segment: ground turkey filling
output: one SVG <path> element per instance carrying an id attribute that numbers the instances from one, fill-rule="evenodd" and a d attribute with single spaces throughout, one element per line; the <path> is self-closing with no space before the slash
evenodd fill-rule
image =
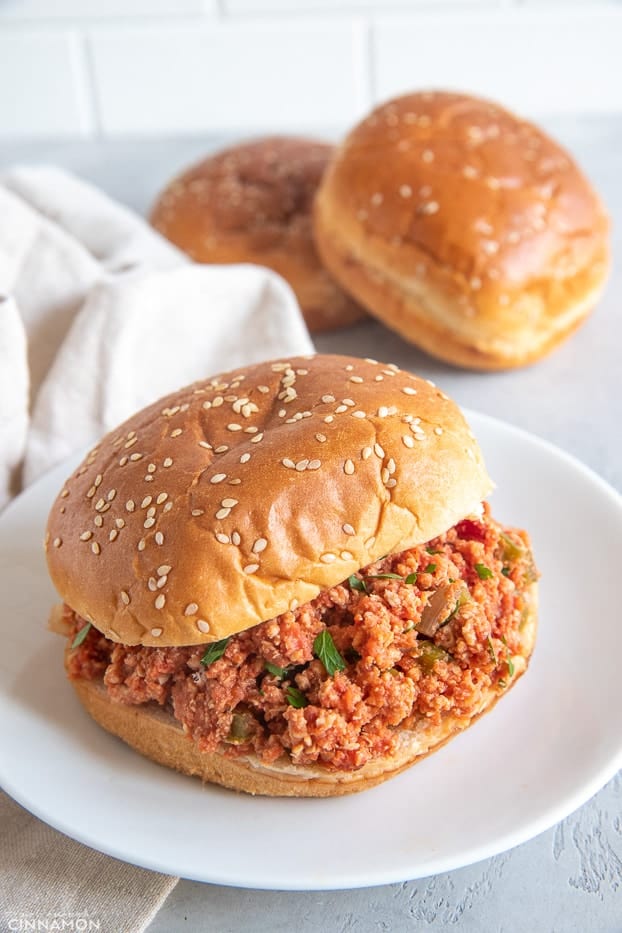
<path id="1" fill-rule="evenodd" d="M 222 655 L 205 645 L 185 648 L 131 647 L 109 641 L 94 628 L 68 658 L 69 678 L 101 679 L 113 701 L 129 704 L 157 703 L 168 708 L 202 751 L 220 750 L 230 757 L 253 753 L 268 764 L 285 754 L 296 764 L 320 763 L 329 769 L 352 770 L 394 749 L 397 727 L 409 729 L 424 718 L 436 724 L 449 712 L 469 717 L 491 686 L 502 692 L 514 673 L 511 655 L 520 652 L 521 628 L 528 617 L 524 591 L 537 577 L 526 532 L 497 525 L 485 507 L 481 518 L 467 518 L 431 542 L 382 559 L 304 605 L 221 642 Z M 329 671 L 319 656 L 317 635 L 328 630 L 342 670 Z M 72 638 L 85 626 L 84 620 L 66 608 Z"/>

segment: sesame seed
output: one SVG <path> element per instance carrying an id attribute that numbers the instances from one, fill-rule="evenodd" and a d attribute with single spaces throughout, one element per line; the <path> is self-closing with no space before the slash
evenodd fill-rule
<path id="1" fill-rule="evenodd" d="M 167 575 L 163 575 L 158 578 L 157 583 L 157 588 L 160 589 L 166 584 L 168 577 Z"/>
<path id="2" fill-rule="evenodd" d="M 349 381 L 356 384 L 360 384 L 364 383 L 364 379 L 363 378 L 359 376 L 354 375 L 349 378 Z"/>
<path id="3" fill-rule="evenodd" d="M 163 511 L 165 513 L 169 511 L 173 508 L 173 503 L 170 501 L 165 504 Z"/>
<path id="4" fill-rule="evenodd" d="M 62 539 L 60 537 L 56 537 L 53 541 L 53 545 L 56 549 L 57 548 L 61 547 L 62 543 Z"/>
<path id="5" fill-rule="evenodd" d="M 177 428 L 171 432 L 170 436 L 173 438 L 177 437 L 182 434 L 182 429 L 178 428 Z"/>
<path id="6" fill-rule="evenodd" d="M 240 463 L 245 463 L 249 461 L 251 457 L 251 453 L 244 453 L 240 458 Z"/>
<path id="7" fill-rule="evenodd" d="M 198 630 L 203 633 L 207 633 L 210 631 L 210 627 L 207 621 L 202 619 L 198 619 L 196 623 Z"/>
<path id="8" fill-rule="evenodd" d="M 88 498 L 92 498 L 94 495 L 96 491 L 96 487 L 92 485 L 86 494 L 87 499 Z"/>
<path id="9" fill-rule="evenodd" d="M 151 634 L 153 637 L 157 637 L 161 636 L 163 629 L 161 628 L 156 628 L 158 627 L 151 629 Z"/>
<path id="10" fill-rule="evenodd" d="M 109 532 L 109 541 L 112 542 L 118 537 L 118 530 L 115 528 Z"/>
<path id="11" fill-rule="evenodd" d="M 365 460 L 369 459 L 372 453 L 373 452 L 371 447 L 367 446 L 362 449 L 361 454 L 362 459 Z"/>
<path id="12" fill-rule="evenodd" d="M 362 419 L 366 418 L 366 414 L 364 411 L 360 410 L 355 410 L 357 411 L 352 412 L 352 417 L 359 418 L 357 419 Z"/>
<path id="13" fill-rule="evenodd" d="M 238 485 L 242 482 L 240 478 L 234 478 L 230 480 L 229 481 L 229 485 Z"/>
<path id="14" fill-rule="evenodd" d="M 207 400 L 209 401 L 204 401 L 202 407 L 205 410 L 209 410 L 212 406 L 212 405 L 211 401 Z"/>
<path id="15" fill-rule="evenodd" d="M 94 485 L 98 488 L 103 479 L 102 474 L 97 474 L 94 481 Z"/>
<path id="16" fill-rule="evenodd" d="M 352 525 L 348 523 L 344 523 L 342 527 L 344 533 L 350 536 L 354 536 L 355 534 L 355 530 Z"/>
<path id="17" fill-rule="evenodd" d="M 435 427 L 434 432 L 435 434 L 440 436 L 441 435 L 443 434 L 443 429 L 440 427 Z"/>
<path id="18" fill-rule="evenodd" d="M 149 590 L 155 592 L 157 589 L 157 583 L 154 577 L 150 577 L 148 581 L 148 586 Z"/>
<path id="19" fill-rule="evenodd" d="M 295 466 L 296 471 L 301 472 L 305 471 L 306 470 L 309 463 L 309 459 L 303 459 L 299 461 L 298 461 Z"/>
<path id="20" fill-rule="evenodd" d="M 412 437 L 408 435 L 403 435 L 402 437 L 402 441 L 407 448 L 411 448 L 411 450 L 414 446 L 414 442 Z"/>
<path id="21" fill-rule="evenodd" d="M 253 574 L 259 569 L 259 565 L 256 563 L 250 563 L 243 568 L 244 573 L 249 574 Z"/>
<path id="22" fill-rule="evenodd" d="M 388 414 L 388 409 L 386 406 L 382 406 L 378 409 L 377 413 L 377 417 L 383 418 L 387 416 Z"/>
<path id="23" fill-rule="evenodd" d="M 216 396 L 212 401 L 212 407 L 217 408 L 215 407 L 219 407 L 223 404 L 224 400 L 222 396 Z"/>
<path id="24" fill-rule="evenodd" d="M 155 541 L 158 546 L 162 546 L 164 542 L 164 536 L 162 532 L 158 531 L 155 535 Z"/>
<path id="25" fill-rule="evenodd" d="M 192 517 L 198 517 L 204 514 L 204 510 L 202 509 L 193 509 L 191 513 Z M 167 510 L 171 505 L 171 503 L 168 503 L 166 508 L 164 509 Z"/>
<path id="26" fill-rule="evenodd" d="M 160 493 L 157 497 L 156 502 L 159 505 L 166 501 L 168 497 L 168 493 L 162 492 L 164 493 Z"/>
<path id="27" fill-rule="evenodd" d="M 95 510 L 100 511 L 104 508 L 105 504 L 106 504 L 104 499 L 100 498 L 95 505 Z"/>
<path id="28" fill-rule="evenodd" d="M 127 449 L 131 448 L 133 446 L 137 443 L 137 437 L 134 437 L 128 441 L 124 444 L 124 448 Z"/>
<path id="29" fill-rule="evenodd" d="M 252 443 L 258 443 L 262 440 L 264 436 L 263 432 L 261 432 L 252 437 L 250 441 Z"/>
<path id="30" fill-rule="evenodd" d="M 66 498 L 69 494 L 69 490 L 65 488 L 66 489 L 63 489 L 60 495 L 61 498 Z"/>
<path id="31" fill-rule="evenodd" d="M 490 255 L 493 255 L 497 253 L 499 249 L 499 245 L 496 241 L 492 240 L 487 240 L 489 241 L 484 241 L 482 245 L 485 252 Z"/>
<path id="32" fill-rule="evenodd" d="M 408 198 L 412 196 L 412 189 L 410 185 L 406 184 L 402 184 L 399 189 L 400 196 L 404 198 Z"/>
<path id="33" fill-rule="evenodd" d="M 334 402 L 336 398 L 332 395 L 323 395 L 321 401 L 324 403 L 329 404 Z"/>
<path id="34" fill-rule="evenodd" d="M 317 459 L 313 459 L 309 461 L 307 469 L 310 470 L 316 470 L 320 468 L 321 466 L 321 460 Z"/>
<path id="35" fill-rule="evenodd" d="M 373 448 L 376 455 L 380 458 L 384 458 L 385 454 L 385 452 L 381 445 L 379 443 L 375 443 Z"/>
<path id="36" fill-rule="evenodd" d="M 130 597 L 128 593 L 123 590 L 120 592 L 120 596 L 122 601 L 125 605 L 129 605 L 130 603 Z"/>
<path id="37" fill-rule="evenodd" d="M 94 524 L 98 527 L 102 527 L 103 523 L 103 515 L 99 514 L 95 516 L 94 520 Z"/>
<path id="38" fill-rule="evenodd" d="M 156 598 L 154 602 L 155 608 L 159 610 L 163 608 L 166 602 L 166 598 L 164 594 L 160 593 Z"/>
<path id="39" fill-rule="evenodd" d="M 410 386 L 405 386 L 403 387 L 402 388 L 402 392 L 407 395 L 412 396 L 416 395 L 418 391 Z"/>
<path id="40" fill-rule="evenodd" d="M 151 505 L 152 500 L 152 496 L 147 496 L 142 500 L 141 504 L 141 508 L 145 509 L 146 508 Z"/>
<path id="41" fill-rule="evenodd" d="M 421 205 L 420 212 L 425 215 L 431 215 L 436 214 L 439 210 L 439 206 L 438 202 L 434 201 L 428 201 Z"/>
<path id="42" fill-rule="evenodd" d="M 96 555 L 99 555 L 101 551 L 100 545 L 96 542 L 91 543 L 91 548 L 92 552 Z"/>
<path id="43" fill-rule="evenodd" d="M 343 550 L 342 552 L 341 550 L 340 557 L 344 560 L 352 560 L 353 558 L 353 554 L 347 550 Z"/>
<path id="44" fill-rule="evenodd" d="M 351 459 L 347 459 L 344 464 L 344 472 L 348 475 L 354 474 L 355 470 L 354 464 Z"/>
<path id="45" fill-rule="evenodd" d="M 210 484 L 217 484 L 221 482 L 226 479 L 227 473 L 218 473 L 213 475 L 210 479 Z"/>
<path id="46" fill-rule="evenodd" d="M 135 462 L 136 462 L 142 459 L 144 455 L 140 453 L 134 453 L 130 455 L 130 461 Z"/>
<path id="47" fill-rule="evenodd" d="M 226 508 L 232 508 L 238 504 L 238 500 L 234 498 L 225 498 L 221 501 L 221 505 Z"/>
<path id="48" fill-rule="evenodd" d="M 142 551 L 144 550 L 146 546 L 146 542 L 144 538 L 139 540 L 137 547 L 138 551 Z"/>
<path id="49" fill-rule="evenodd" d="M 156 470 L 156 465 L 153 463 L 149 463 L 147 469 L 148 473 L 154 473 Z"/>
<path id="50" fill-rule="evenodd" d="M 323 419 L 325 424 L 326 423 L 329 424 L 333 422 L 334 420 L 334 416 L 332 415 L 328 415 Z"/>
<path id="51" fill-rule="evenodd" d="M 243 427 L 239 424 L 235 423 L 231 423 L 227 425 L 227 430 L 234 432 L 241 431 Z"/>
<path id="52" fill-rule="evenodd" d="M 382 471 L 381 472 L 381 477 L 383 484 L 387 483 L 390 477 L 390 473 L 387 467 L 383 467 Z"/>
<path id="53" fill-rule="evenodd" d="M 294 611 L 298 608 L 299 604 L 298 600 L 294 598 L 290 601 L 289 606 L 290 611 Z"/>
<path id="54" fill-rule="evenodd" d="M 347 398 L 343 398 L 345 399 L 342 399 L 342 403 L 346 405 L 346 406 L 353 407 L 355 406 L 355 402 L 351 399 Z"/>
<path id="55" fill-rule="evenodd" d="M 155 519 L 153 516 L 149 516 L 144 522 L 143 527 L 146 529 L 152 528 L 155 523 Z"/>
<path id="56" fill-rule="evenodd" d="M 129 459 L 127 456 L 123 456 L 119 461 L 119 465 L 120 467 L 124 467 L 127 463 Z"/>
<path id="57" fill-rule="evenodd" d="M 215 535 L 215 536 L 219 543 L 224 544 L 229 544 L 230 540 L 229 536 L 225 535 L 224 533 L 218 532 Z"/>
<path id="58" fill-rule="evenodd" d="M 333 563 L 336 559 L 336 554 L 328 552 L 320 555 L 320 561 L 324 563 Z"/>
<path id="59" fill-rule="evenodd" d="M 281 462 L 286 468 L 291 469 L 295 469 L 296 465 L 295 464 L 292 460 L 288 458 L 284 458 Z"/>
<path id="60" fill-rule="evenodd" d="M 204 449 L 212 450 L 212 445 L 207 442 L 203 440 L 198 442 L 198 446 Z"/>
<path id="61" fill-rule="evenodd" d="M 221 508 L 215 513 L 215 517 L 219 520 L 226 519 L 229 515 L 231 510 L 228 508 Z"/>
<path id="62" fill-rule="evenodd" d="M 81 541 L 88 541 L 92 536 L 92 531 L 88 530 L 83 532 L 79 535 Z"/>
<path id="63" fill-rule="evenodd" d="M 171 465 L 172 467 L 173 462 L 172 458 L 168 457 L 166 458 L 165 458 L 163 462 L 163 467 L 168 469 Z"/>
<path id="64" fill-rule="evenodd" d="M 364 544 L 367 549 L 371 549 L 374 545 L 376 540 L 375 536 L 372 536 L 365 541 Z"/>
<path id="65" fill-rule="evenodd" d="M 320 433 L 316 433 L 318 434 L 315 434 L 315 438 L 318 442 L 323 443 L 327 441 L 326 435 Z"/>
<path id="66" fill-rule="evenodd" d="M 343 413 L 347 411 L 348 406 L 343 404 L 338 406 L 335 410 L 335 414 L 339 414 Z"/>
<path id="67" fill-rule="evenodd" d="M 387 488 L 392 488 L 396 486 L 397 482 L 397 480 L 393 478 L 390 478 L 385 484 Z"/>
<path id="68" fill-rule="evenodd" d="M 186 607 L 184 611 L 184 616 L 188 616 L 196 614 L 199 608 L 197 602 L 190 602 Z"/>
<path id="69" fill-rule="evenodd" d="M 258 538 L 254 543 L 252 547 L 252 553 L 260 553 L 264 551 L 268 544 L 268 541 L 264 538 Z"/>
<path id="70" fill-rule="evenodd" d="M 153 481 L 153 477 L 154 478 L 152 474 L 147 474 L 144 476 L 144 480 L 145 482 L 149 482 Z"/>
<path id="71" fill-rule="evenodd" d="M 157 568 L 157 573 L 159 577 L 161 577 L 166 575 L 171 572 L 172 567 L 169 565 L 161 565 L 161 566 Z"/>
<path id="72" fill-rule="evenodd" d="M 264 385 L 260 385 L 258 386 L 257 387 L 258 391 L 262 393 L 263 394 L 268 394 L 270 390 L 268 386 Z"/>

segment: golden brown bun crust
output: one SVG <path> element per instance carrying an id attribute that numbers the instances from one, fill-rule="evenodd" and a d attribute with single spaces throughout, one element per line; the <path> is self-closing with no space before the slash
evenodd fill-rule
<path id="1" fill-rule="evenodd" d="M 363 309 L 335 283 L 319 260 L 313 241 L 311 217 L 313 198 L 334 148 L 330 145 L 302 138 L 270 137 L 238 145 L 205 159 L 171 182 L 158 198 L 150 218 L 154 227 L 199 263 L 225 263 L 248 262 L 269 267 L 284 277 L 293 288 L 310 331 L 319 332 L 347 325 L 365 316 Z"/>
<path id="2" fill-rule="evenodd" d="M 186 387 L 141 411 L 103 439 L 64 486 L 51 510 L 45 542 L 51 578 L 64 601 L 115 642 L 160 646 L 201 644 L 239 632 L 306 602 L 380 557 L 431 540 L 476 508 L 491 488 L 480 451 L 458 407 L 431 383 L 389 365 L 349 357 L 322 355 L 258 364 Z"/>
<path id="3" fill-rule="evenodd" d="M 452 364 L 481 369 L 501 369 L 531 363 L 550 351 L 580 324 L 600 296 L 608 270 L 608 221 L 601 202 L 584 175 L 564 150 L 536 127 L 489 102 L 459 94 L 438 92 L 411 94 L 382 105 L 352 131 L 339 148 L 321 184 L 315 203 L 315 238 L 321 257 L 336 279 L 381 320 L 415 344 Z"/>
<path id="4" fill-rule="evenodd" d="M 521 650 L 513 656 L 514 673 L 504 689 L 492 687 L 483 692 L 481 703 L 466 716 L 445 713 L 439 725 L 424 719 L 416 730 L 403 730 L 395 752 L 372 761 L 356 771 L 329 771 L 320 766 L 297 766 L 278 761 L 271 765 L 264 765 L 254 756 L 234 759 L 226 758 L 221 754 L 200 752 L 172 716 L 155 705 L 129 706 L 111 701 L 102 683 L 79 680 L 71 681 L 81 703 L 98 724 L 150 759 L 188 775 L 198 776 L 204 781 L 252 794 L 268 796 L 317 797 L 337 796 L 368 789 L 392 777 L 439 748 L 489 710 L 507 693 L 525 671 L 534 646 L 537 627 L 537 584 L 531 584 L 529 601 L 530 611 L 528 622 L 523 628 Z"/>

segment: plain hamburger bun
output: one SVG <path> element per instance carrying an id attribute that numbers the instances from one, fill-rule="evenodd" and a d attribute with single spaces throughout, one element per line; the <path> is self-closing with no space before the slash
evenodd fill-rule
<path id="1" fill-rule="evenodd" d="M 293 288 L 310 332 L 330 330 L 350 324 L 366 315 L 363 309 L 335 283 L 320 261 L 312 237 L 312 204 L 319 183 L 333 152 L 333 146 L 305 138 L 269 137 L 237 145 L 207 158 L 184 172 L 167 186 L 156 201 L 151 214 L 152 225 L 196 261 L 203 263 L 253 263 L 269 267 L 284 277 Z"/>
<path id="2" fill-rule="evenodd" d="M 336 280 L 381 321 L 430 354 L 462 367 L 493 370 L 521 366 L 543 357 L 579 326 L 601 296 L 609 266 L 608 219 L 598 196 L 570 155 L 538 128 L 492 103 L 455 92 L 412 93 L 382 105 L 352 130 L 337 151 L 319 189 L 315 206 L 315 239 L 321 258 Z"/>
<path id="3" fill-rule="evenodd" d="M 141 411 L 105 437 L 66 484 L 50 514 L 46 546 L 50 575 L 63 600 L 110 639 L 129 645 L 184 646 L 218 640 L 272 618 L 314 597 L 380 557 L 431 540 L 478 506 L 492 488 L 477 444 L 457 405 L 429 382 L 394 367 L 355 358 L 318 355 L 249 366 L 184 388 Z"/>

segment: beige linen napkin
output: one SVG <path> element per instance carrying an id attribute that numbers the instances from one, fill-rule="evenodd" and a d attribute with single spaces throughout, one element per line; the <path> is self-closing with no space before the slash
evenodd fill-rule
<path id="1" fill-rule="evenodd" d="M 181 385 L 217 372 L 270 357 L 314 352 L 294 297 L 286 283 L 270 271 L 253 266 L 200 266 L 190 262 L 135 215 L 83 182 L 53 167 L 20 167 L 0 176 L 0 509 L 15 492 L 76 451 L 88 445 L 138 408 Z M 98 921 L 100 933 L 131 933 L 144 930 L 177 880 L 130 866 L 88 849 L 44 825 L 0 792 L 0 929 L 27 929 L 29 920 L 65 921 L 65 929 L 88 929 L 78 919 Z"/>

